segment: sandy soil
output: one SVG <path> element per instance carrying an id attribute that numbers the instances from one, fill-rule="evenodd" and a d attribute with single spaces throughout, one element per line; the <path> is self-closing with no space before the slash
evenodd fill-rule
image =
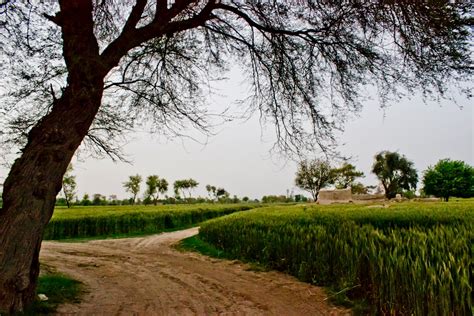
<path id="1" fill-rule="evenodd" d="M 258 272 L 250 271 L 248 266 L 237 261 L 219 260 L 210 258 L 194 253 L 182 253 L 171 247 L 177 241 L 197 233 L 198 228 L 138 238 L 100 240 L 78 243 L 43 242 L 40 261 L 83 282 L 87 291 L 80 304 L 68 304 L 59 307 L 58 313 L 62 315 L 341 315 L 350 313 L 342 309 L 330 306 L 322 289 L 299 281 L 292 277 L 278 272 Z"/>

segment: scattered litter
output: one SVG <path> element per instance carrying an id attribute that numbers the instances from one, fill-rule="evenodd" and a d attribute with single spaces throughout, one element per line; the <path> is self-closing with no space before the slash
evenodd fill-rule
<path id="1" fill-rule="evenodd" d="M 38 294 L 38 297 L 40 301 L 47 301 L 48 299 L 48 297 L 44 294 Z"/>

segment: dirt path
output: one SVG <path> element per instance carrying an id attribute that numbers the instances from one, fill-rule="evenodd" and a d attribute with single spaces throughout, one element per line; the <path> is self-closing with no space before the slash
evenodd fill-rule
<path id="1" fill-rule="evenodd" d="M 324 300 L 326 296 L 322 289 L 300 282 L 289 276 L 275 272 L 258 272 L 248 271 L 248 266 L 239 262 L 213 259 L 194 253 L 182 253 L 170 247 L 175 242 L 198 233 L 197 227 L 186 230 L 139 238 L 101 240 L 79 243 L 43 242 L 41 254 L 42 262 L 85 283 L 88 293 L 84 295 L 82 303 L 75 305 L 69 304 L 61 306 L 58 310 L 59 314 L 90 315 L 336 315 L 347 314 L 343 310 L 331 306 Z"/>

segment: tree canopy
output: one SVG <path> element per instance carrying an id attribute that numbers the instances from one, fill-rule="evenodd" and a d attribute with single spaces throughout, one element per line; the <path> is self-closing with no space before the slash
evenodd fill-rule
<path id="1" fill-rule="evenodd" d="M 418 179 L 417 172 L 413 165 L 413 162 L 409 161 L 406 157 L 396 152 L 383 151 L 375 155 L 375 161 L 372 167 L 372 171 L 378 178 L 381 182 L 384 188 L 386 198 L 390 199 L 395 197 L 398 194 L 403 193 L 403 190 L 415 190 L 417 185 Z"/>
<path id="2" fill-rule="evenodd" d="M 180 196 L 180 192 L 185 199 L 186 197 L 185 191 L 186 192 L 188 193 L 188 198 L 191 198 L 192 192 L 193 189 L 199 185 L 199 183 L 195 180 L 191 178 L 188 179 L 178 180 L 175 181 L 173 185 L 176 196 Z"/>
<path id="3" fill-rule="evenodd" d="M 317 159 L 312 160 L 303 160 L 298 164 L 298 168 L 296 173 L 295 184 L 298 187 L 310 193 L 314 201 L 317 201 L 320 190 L 333 182 L 333 174 L 331 166 L 329 162 L 325 160 Z"/>
<path id="4" fill-rule="evenodd" d="M 336 189 L 344 189 L 355 185 L 355 180 L 360 177 L 364 176 L 363 172 L 357 170 L 355 166 L 347 162 L 342 164 L 340 167 L 332 169 L 333 179 Z"/>
<path id="5" fill-rule="evenodd" d="M 333 132 L 342 129 L 348 113 L 359 111 L 362 88 L 367 85 L 376 85 L 382 104 L 405 93 L 420 89 L 427 98 L 435 93 L 444 97 L 452 84 L 468 79 L 472 72 L 469 45 L 472 35 L 469 29 L 472 6 L 467 3 L 403 1 L 309 1 L 296 4 L 268 1 L 126 1 L 99 0 L 77 1 L 18 2 L 5 0 L 1 2 L 0 19 L 1 85 L 8 87 L 0 103 L 2 139 L 9 144 L 24 145 L 29 130 L 50 111 L 55 99 L 61 96 L 75 68 L 91 64 L 103 77 L 103 102 L 86 136 L 84 146 L 98 154 L 105 153 L 114 158 L 121 157 L 117 140 L 127 131 L 146 120 L 152 123 L 152 130 L 172 136 L 181 135 L 185 127 L 195 127 L 207 134 L 213 124 L 209 119 L 216 116 L 205 108 L 206 92 L 210 82 L 219 78 L 233 63 L 242 67 L 252 88 L 252 94 L 241 97 L 248 100 L 249 113 L 259 111 L 263 120 L 276 125 L 277 147 L 289 153 L 322 146 L 325 151 L 330 150 L 334 140 Z M 85 49 L 94 48 L 84 56 L 70 43 L 77 34 L 70 31 L 79 20 L 90 32 L 82 39 Z"/>
<path id="6" fill-rule="evenodd" d="M 66 203 L 67 207 L 70 208 L 73 201 L 76 196 L 76 179 L 75 175 L 72 174 L 73 169 L 73 165 L 71 164 L 70 163 L 63 177 L 62 184 L 62 189 Z"/>
<path id="7" fill-rule="evenodd" d="M 447 202 L 451 196 L 458 197 L 474 197 L 474 168 L 462 161 L 459 161 L 447 159 L 441 159 L 435 166 L 431 166 L 424 172 L 423 181 L 423 190 L 426 194 L 441 197 Z"/>
<path id="8" fill-rule="evenodd" d="M 133 205 L 136 201 L 136 197 L 140 191 L 140 185 L 142 181 L 142 177 L 139 174 L 135 175 L 129 176 L 129 180 L 123 183 L 123 185 L 127 192 L 131 193 L 132 195 L 132 203 Z"/>
<path id="9" fill-rule="evenodd" d="M 146 183 L 147 187 L 145 195 L 145 200 L 148 200 L 155 204 L 156 206 L 160 193 L 163 194 L 167 192 L 168 188 L 168 183 L 166 179 L 162 178 L 160 178 L 156 175 L 151 175 L 147 177 Z"/>

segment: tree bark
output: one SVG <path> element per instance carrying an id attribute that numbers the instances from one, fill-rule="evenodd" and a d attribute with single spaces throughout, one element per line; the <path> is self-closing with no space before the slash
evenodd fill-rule
<path id="1" fill-rule="evenodd" d="M 0 276 L 0 311 L 11 313 L 22 311 L 34 300 L 36 284 L 39 271 L 39 253 L 44 230 L 53 213 L 56 197 L 62 187 L 62 178 L 73 155 L 87 133 L 100 105 L 103 89 L 102 78 L 96 78 L 95 83 L 88 82 L 85 86 L 68 87 L 61 98 L 56 101 L 51 112 L 40 121 L 29 133 L 28 142 L 23 151 L 21 157 L 16 160 L 4 184 L 3 199 L 3 207 L 0 213 L 0 266 L 2 270 Z"/>
<path id="2" fill-rule="evenodd" d="M 68 70 L 67 85 L 59 99 L 54 99 L 51 112 L 40 120 L 29 132 L 27 143 L 20 156 L 14 163 L 4 184 L 3 199 L 3 207 L 0 211 L 0 265 L 1 269 L 0 280 L 0 312 L 13 313 L 24 311 L 34 300 L 37 280 L 39 272 L 39 255 L 43 233 L 53 213 L 56 197 L 62 186 L 62 179 L 74 153 L 86 135 L 100 106 L 103 92 L 103 79 L 107 72 L 100 57 L 98 44 L 93 32 L 92 5 L 91 0 L 65 1 L 59 1 L 61 10 L 56 21 L 62 30 L 63 46 L 63 54 Z"/>

